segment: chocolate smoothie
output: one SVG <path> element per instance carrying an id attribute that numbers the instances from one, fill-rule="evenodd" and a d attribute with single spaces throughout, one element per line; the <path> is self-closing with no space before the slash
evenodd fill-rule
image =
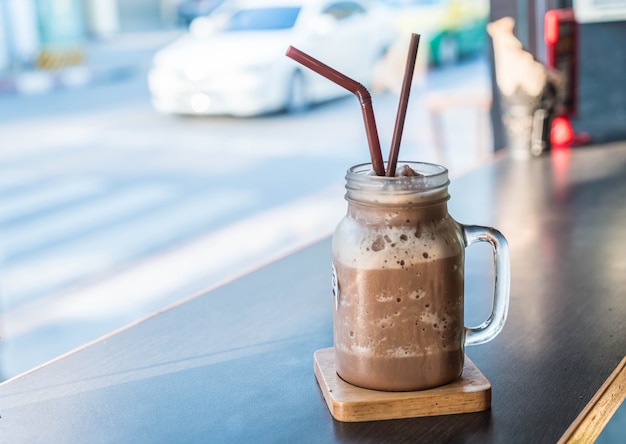
<path id="1" fill-rule="evenodd" d="M 332 242 L 333 266 L 335 368 L 338 375 L 350 384 L 376 390 L 405 391 L 428 389 L 452 382 L 462 374 L 465 346 L 482 344 L 491 340 L 502 330 L 508 309 L 510 270 L 508 243 L 500 232 L 490 227 L 458 224 L 448 213 L 447 207 L 449 182 L 446 167 L 420 162 L 405 162 L 397 167 L 397 177 L 383 177 L 369 174 L 369 164 L 356 165 L 348 170 L 346 177 L 346 195 L 348 210 L 335 231 Z M 489 318 L 478 327 L 464 327 L 464 248 L 478 242 L 488 242 L 493 247 L 495 273 L 493 310 Z"/>
<path id="2" fill-rule="evenodd" d="M 333 266 L 337 285 L 336 306 L 334 318 L 336 369 L 339 376 L 354 385 L 377 390 L 402 391 L 425 389 L 445 384 L 459 378 L 463 367 L 463 318 L 464 246 L 458 224 L 448 216 L 446 205 L 444 198 L 432 205 L 417 205 L 413 202 L 397 202 L 390 205 L 365 205 L 352 201 L 349 206 L 347 215 L 337 228 L 333 241 Z"/>

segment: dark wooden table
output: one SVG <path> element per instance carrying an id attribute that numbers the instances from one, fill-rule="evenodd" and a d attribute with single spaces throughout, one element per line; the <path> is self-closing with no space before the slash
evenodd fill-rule
<path id="1" fill-rule="evenodd" d="M 330 290 L 330 240 L 324 240 L 230 283 L 187 300 L 39 368 L 0 385 L 0 443 L 136 442 L 447 442 L 554 443 L 561 438 L 626 354 L 626 143 L 557 152 L 520 163 L 503 159 L 454 181 L 451 187 L 450 213 L 460 222 L 496 226 L 509 238 L 512 262 L 512 288 L 509 318 L 504 331 L 491 343 L 467 349 L 468 355 L 492 383 L 492 409 L 481 413 L 362 423 L 343 423 L 332 420 L 313 373 L 313 351 L 332 345 L 332 302 Z M 466 317 L 469 323 L 480 322 L 489 308 L 491 281 L 490 252 L 474 246 L 468 249 Z"/>

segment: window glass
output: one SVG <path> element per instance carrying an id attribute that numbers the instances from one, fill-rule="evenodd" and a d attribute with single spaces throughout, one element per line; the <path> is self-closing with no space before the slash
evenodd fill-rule
<path id="1" fill-rule="evenodd" d="M 224 31 L 251 31 L 270 30 L 289 29 L 293 27 L 300 11 L 298 7 L 270 8 L 246 9 L 238 11 L 233 15 L 225 26 Z"/>
<path id="2" fill-rule="evenodd" d="M 331 5 L 324 10 L 324 13 L 332 16 L 338 20 L 342 20 L 355 15 L 362 14 L 366 12 L 363 7 L 358 4 L 351 2 L 339 2 Z"/>

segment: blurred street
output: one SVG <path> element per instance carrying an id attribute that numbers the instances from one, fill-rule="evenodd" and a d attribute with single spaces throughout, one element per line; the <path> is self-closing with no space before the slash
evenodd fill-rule
<path id="1" fill-rule="evenodd" d="M 217 285 L 331 233 L 344 211 L 343 180 L 346 168 L 369 159 L 359 104 L 353 96 L 322 105 L 304 113 L 245 119 L 226 118 L 187 118 L 159 115 L 151 108 L 145 78 L 153 52 L 176 36 L 176 32 L 132 34 L 89 46 L 86 71 L 74 71 L 74 81 L 41 90 L 42 79 L 30 79 L 30 93 L 0 92 L 0 335 L 0 378 L 11 377 L 209 287 Z M 429 72 L 425 84 L 416 86 L 411 97 L 400 158 L 444 163 L 456 177 L 490 159 L 491 138 L 484 98 L 490 96 L 487 60 L 479 58 Z M 374 104 L 384 157 L 390 145 L 398 98 L 390 93 L 374 94 Z M 440 133 L 436 128 L 434 109 L 440 110 Z"/>

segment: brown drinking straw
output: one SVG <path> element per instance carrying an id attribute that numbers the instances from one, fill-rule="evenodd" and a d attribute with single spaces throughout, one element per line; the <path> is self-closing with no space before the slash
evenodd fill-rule
<path id="1" fill-rule="evenodd" d="M 391 147 L 387 165 L 386 176 L 391 177 L 395 176 L 398 157 L 409 97 L 416 59 L 420 38 L 420 34 L 412 34 L 411 37 L 400 97 L 397 116 L 392 137 Z"/>
<path id="2" fill-rule="evenodd" d="M 323 76 L 356 95 L 360 102 L 362 110 L 373 168 L 374 172 L 379 176 L 385 176 L 385 171 L 373 109 L 371 96 L 368 90 L 361 84 L 330 67 L 305 53 L 291 46 L 287 50 L 286 55 L 299 63 Z"/>

